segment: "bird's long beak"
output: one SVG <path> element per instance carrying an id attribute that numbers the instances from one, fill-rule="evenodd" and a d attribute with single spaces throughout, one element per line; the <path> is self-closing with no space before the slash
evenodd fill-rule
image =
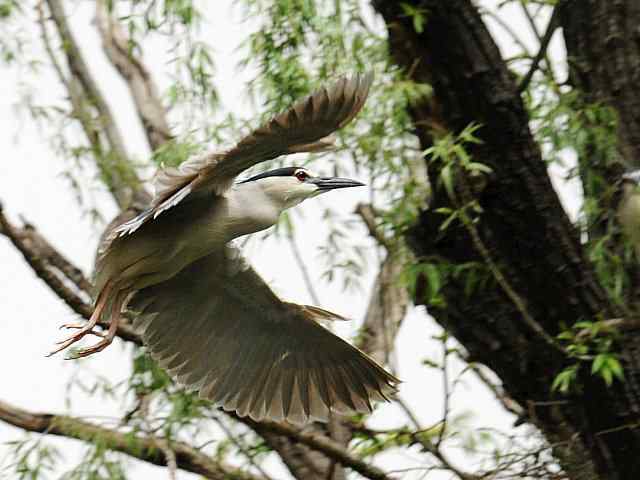
<path id="1" fill-rule="evenodd" d="M 353 187 L 360 186 L 364 186 L 365 184 L 358 181 L 344 178 L 334 177 L 318 177 L 307 180 L 309 182 L 317 185 L 320 192 L 323 192 L 335 189 Z"/>

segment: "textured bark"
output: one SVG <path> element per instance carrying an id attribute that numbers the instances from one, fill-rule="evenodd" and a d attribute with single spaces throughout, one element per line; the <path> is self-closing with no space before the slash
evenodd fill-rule
<path id="1" fill-rule="evenodd" d="M 572 0 L 565 3 L 566 7 L 562 9 L 560 19 L 569 58 L 570 76 L 572 83 L 582 91 L 590 102 L 596 102 L 613 107 L 619 116 L 618 128 L 619 140 L 618 145 L 627 166 L 640 167 L 640 95 L 637 90 L 640 77 L 640 2 L 633 0 L 619 0 L 603 2 L 596 0 Z"/>
<path id="2" fill-rule="evenodd" d="M 356 210 L 365 223 L 371 235 L 380 245 L 384 246 L 387 252 L 387 256 L 380 266 L 380 270 L 373 285 L 364 321 L 361 330 L 357 346 L 364 351 L 380 364 L 389 364 L 396 337 L 404 319 L 410 302 L 409 294 L 400 277 L 404 267 L 404 259 L 399 246 L 392 243 L 377 231 L 375 214 L 370 205 L 359 204 Z"/>
<path id="3" fill-rule="evenodd" d="M 133 165 L 130 161 L 121 132 L 116 122 L 110 105 L 101 91 L 82 54 L 78 43 L 69 26 L 63 4 L 60 0 L 47 0 L 49 11 L 61 42 L 69 74 L 63 72 L 52 51 L 46 32 L 46 27 L 42 25 L 44 41 L 56 69 L 70 96 L 74 111 L 84 130 L 95 157 L 99 169 L 107 185 L 120 209 L 125 209 L 133 205 L 136 209 L 149 202 L 148 193 L 143 190 Z M 95 122 L 100 125 L 109 148 L 103 148 L 100 129 L 95 128 L 92 115 L 96 117 Z M 91 107 L 95 108 L 95 113 L 90 113 Z"/>
<path id="4" fill-rule="evenodd" d="M 435 97 L 412 110 L 415 130 L 424 149 L 432 144 L 435 126 L 457 133 L 473 122 L 482 125 L 478 133 L 484 144 L 467 146 L 475 160 L 491 167 L 493 172 L 477 199 L 484 210 L 476 227 L 478 238 L 474 240 L 469 229 L 455 225 L 440 233 L 439 228 L 446 217 L 433 212 L 440 206 L 452 206 L 446 192 L 435 189 L 430 210 L 424 212 L 408 239 L 417 256 L 434 255 L 453 263 L 473 261 L 495 264 L 486 288 L 466 295 L 462 279 L 450 279 L 444 290 L 448 306 L 432 314 L 467 348 L 472 360 L 487 364 L 501 377 L 508 395 L 529 408 L 528 420 L 538 426 L 547 437 L 567 474 L 573 479 L 594 478 L 628 479 L 639 477 L 640 433 L 635 429 L 640 395 L 634 384 L 638 356 L 635 350 L 622 351 L 632 380 L 609 388 L 585 368 L 580 373 L 581 390 L 568 398 L 556 398 L 550 392 L 550 384 L 568 359 L 523 319 L 532 318 L 550 339 L 560 332 L 562 324 L 619 316 L 599 285 L 581 247 L 578 234 L 569 221 L 551 185 L 540 151 L 530 134 L 527 115 L 514 77 L 510 74 L 476 8 L 469 0 L 416 0 L 405 2 L 423 13 L 426 20 L 423 31 L 415 31 L 412 20 L 399 3 L 381 0 L 372 2 L 387 23 L 392 57 L 418 81 L 432 84 Z M 430 184 L 436 185 L 439 172 L 436 164 L 428 164 Z M 603 24 L 618 17 L 600 17 Z M 607 56 L 597 58 L 600 63 L 610 62 Z M 589 2 L 596 4 L 621 2 Z"/>
<path id="5" fill-rule="evenodd" d="M 279 439 L 287 438 L 294 444 L 302 444 L 305 448 L 310 447 L 317 451 L 325 453 L 330 458 L 335 460 L 343 466 L 353 470 L 358 473 L 367 478 L 377 480 L 388 480 L 392 477 L 386 475 L 382 470 L 350 455 L 346 449 L 340 444 L 322 434 L 315 433 L 313 430 L 308 431 L 290 426 L 286 424 L 266 421 L 259 422 L 255 422 L 248 418 L 243 418 L 242 422 L 250 426 L 266 439 L 271 434 L 277 434 Z M 324 469 L 317 472 L 323 478 L 327 478 L 327 471 Z M 314 472 L 310 465 L 307 471 L 297 471 L 304 475 Z M 302 476 L 296 478 L 314 478 L 308 476 Z"/>
<path id="6" fill-rule="evenodd" d="M 152 151 L 156 149 L 172 138 L 165 112 L 154 81 L 142 60 L 134 56 L 129 45 L 129 40 L 122 27 L 112 16 L 108 9 L 105 0 L 96 1 L 96 21 L 103 45 L 104 52 L 126 82 L 136 107 L 136 112 L 145 132 L 150 147 Z"/>

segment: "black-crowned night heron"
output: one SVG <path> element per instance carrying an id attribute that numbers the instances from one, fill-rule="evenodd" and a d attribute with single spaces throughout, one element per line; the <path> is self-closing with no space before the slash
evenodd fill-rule
<path id="1" fill-rule="evenodd" d="M 640 258 L 640 170 L 636 170 L 622 175 L 622 197 L 618 209 L 618 218 L 625 234 L 633 244 L 636 253 Z"/>
<path id="2" fill-rule="evenodd" d="M 139 313 L 135 322 L 151 355 L 180 383 L 199 391 L 200 395 L 239 415 L 303 423 L 310 419 L 326 420 L 330 411 L 371 411 L 371 399 L 386 399 L 399 381 L 361 351 L 331 333 L 317 322 L 344 318 L 321 308 L 282 301 L 228 243 L 237 237 L 272 227 L 281 213 L 306 199 L 334 189 L 364 185 L 351 179 L 318 177 L 305 168 L 279 168 L 234 184 L 237 175 L 253 165 L 285 154 L 326 150 L 333 145 L 332 133 L 352 120 L 365 103 L 372 80 L 371 74 L 344 78 L 316 92 L 251 133 L 230 150 L 187 161 L 177 169 L 163 169 L 155 179 L 156 194 L 148 210 L 113 229 L 99 250 L 95 281 L 95 309 L 87 325 L 65 325 L 79 330 L 62 342 L 51 354 L 67 348 L 92 331 L 100 317 L 111 321 L 106 337 L 95 345 L 78 351 L 74 358 L 86 356 L 104 349 L 113 339 L 123 307 Z"/>

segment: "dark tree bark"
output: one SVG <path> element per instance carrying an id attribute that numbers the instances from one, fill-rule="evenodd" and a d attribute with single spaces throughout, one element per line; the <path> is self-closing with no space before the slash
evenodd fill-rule
<path id="1" fill-rule="evenodd" d="M 433 212 L 440 206 L 456 207 L 443 189 L 437 189 L 439 168 L 433 161 L 428 164 L 428 176 L 434 191 L 430 209 L 423 212 L 407 239 L 418 257 L 434 256 L 451 263 L 478 261 L 489 267 L 491 281 L 484 290 L 464 294 L 464 279 L 449 279 L 444 291 L 447 307 L 432 312 L 438 321 L 464 344 L 472 359 L 487 365 L 500 376 L 509 395 L 528 408 L 527 419 L 544 433 L 570 479 L 640 479 L 640 432 L 636 427 L 640 403 L 640 389 L 636 380 L 640 358 L 628 340 L 617 346 L 625 362 L 627 381 L 607 388 L 602 380 L 590 374 L 587 364 L 579 373 L 580 390 L 567 397 L 551 394 L 551 383 L 569 359 L 552 339 L 562 330 L 562 326 L 582 320 L 594 321 L 621 316 L 599 284 L 585 255 L 577 232 L 568 219 L 551 184 L 539 149 L 530 132 L 528 115 L 518 92 L 517 80 L 509 71 L 476 8 L 470 0 L 413 0 L 405 2 L 424 14 L 425 26 L 419 33 L 400 2 L 376 0 L 372 2 L 387 24 L 392 56 L 416 81 L 431 83 L 435 96 L 412 110 L 415 131 L 424 149 L 432 145 L 437 130 L 460 132 L 473 121 L 481 126 L 477 133 L 484 143 L 467 146 L 476 161 L 490 166 L 493 171 L 485 188 L 475 197 L 484 210 L 476 227 L 452 226 L 442 232 L 438 229 L 446 217 Z M 640 107 L 632 83 L 611 80 L 611 76 L 638 80 L 638 25 L 640 21 L 640 6 L 633 0 L 614 2 L 593 1 L 564 5 L 561 17 L 567 24 L 568 45 L 578 45 L 577 50 L 585 51 L 584 42 L 599 43 L 600 48 L 590 47 L 579 60 L 586 83 L 605 91 L 624 120 L 620 135 L 627 151 L 640 153 Z M 615 56 L 605 45 L 617 45 Z M 637 332 L 628 332 L 626 336 L 637 339 Z M 589 11 L 588 20 L 582 19 L 582 11 Z M 465 185 L 467 180 L 460 176 L 459 185 Z"/>
<path id="2" fill-rule="evenodd" d="M 560 22 L 563 29 L 569 62 L 572 83 L 582 91 L 590 102 L 597 102 L 613 107 L 619 117 L 618 128 L 619 139 L 618 145 L 627 166 L 640 167 L 640 95 L 638 91 L 640 76 L 640 3 L 633 0 L 620 0 L 604 2 L 593 0 L 580 1 L 570 0 L 561 11 Z"/>

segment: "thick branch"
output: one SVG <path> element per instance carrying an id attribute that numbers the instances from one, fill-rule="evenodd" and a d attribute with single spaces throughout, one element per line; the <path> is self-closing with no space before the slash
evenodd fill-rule
<path id="1" fill-rule="evenodd" d="M 156 86 L 148 70 L 139 58 L 134 57 L 128 38 L 120 25 L 109 12 L 104 0 L 98 0 L 96 4 L 96 17 L 98 29 L 103 43 L 103 48 L 108 58 L 121 75 L 127 84 L 136 107 L 136 111 L 145 131 L 151 149 L 155 150 L 172 138 L 162 103 L 158 94 Z"/>
<path id="2" fill-rule="evenodd" d="M 271 433 L 288 438 L 292 441 L 302 443 L 307 446 L 323 453 L 328 457 L 335 460 L 342 465 L 355 471 L 367 478 L 381 480 L 387 480 L 391 478 L 381 470 L 349 454 L 343 445 L 339 444 L 324 436 L 313 433 L 305 433 L 294 427 L 273 422 L 256 422 L 248 418 L 235 417 L 239 420 L 249 426 L 261 435 Z"/>
<path id="3" fill-rule="evenodd" d="M 394 348 L 395 339 L 405 317 L 410 301 L 406 287 L 402 283 L 400 278 L 404 267 L 404 260 L 400 249 L 395 247 L 391 241 L 385 238 L 375 225 L 375 213 L 370 205 L 361 204 L 357 207 L 356 211 L 362 218 L 373 238 L 387 250 L 387 255 L 381 266 L 372 290 L 364 321 L 359 338 L 358 346 L 381 364 L 388 364 Z"/>
<path id="4" fill-rule="evenodd" d="M 167 440 L 151 436 L 143 436 L 120 432 L 80 420 L 72 417 L 47 413 L 34 413 L 21 409 L 0 401 L 0 420 L 17 427 L 29 431 L 72 438 L 91 443 L 98 441 L 109 449 L 123 453 L 140 460 L 157 465 L 166 466 L 168 461 L 165 451 Z M 216 480 L 257 480 L 263 478 L 255 476 L 213 460 L 208 456 L 182 442 L 170 441 L 170 447 L 174 454 L 177 468 L 201 475 L 206 478 Z"/>
<path id="5" fill-rule="evenodd" d="M 494 269 L 489 281 L 479 288 L 467 289 L 466 275 L 451 276 L 441 290 L 447 305 L 432 310 L 437 320 L 463 344 L 473 360 L 485 363 L 501 377 L 505 390 L 522 405 L 551 398 L 550 386 L 567 359 L 549 340 L 559 333 L 562 322 L 617 317 L 619 309 L 610 303 L 583 251 L 578 234 L 565 214 L 548 177 L 546 166 L 529 129 L 529 117 L 514 81 L 472 0 L 407 0 L 404 10 L 399 2 L 373 1 L 387 23 L 391 52 L 397 64 L 410 72 L 415 81 L 433 85 L 433 98 L 411 107 L 413 122 L 423 150 L 433 145 L 433 132 L 427 127 L 436 121 L 456 134 L 473 123 L 481 126 L 477 133 L 483 143 L 463 145 L 473 160 L 489 166 L 492 172 L 486 187 L 474 200 L 483 209 L 474 226 L 479 240 L 491 254 Z M 583 397 L 552 408 L 540 407 L 533 419 L 545 433 L 550 443 L 568 445 L 572 439 L 577 438 L 568 448 L 555 450 L 568 474 L 573 478 L 597 477 L 595 464 L 604 467 L 610 454 L 603 446 L 604 440 L 585 435 L 589 423 L 599 421 L 585 405 L 615 395 L 616 387 L 608 389 L 584 368 L 579 379 L 584 385 Z M 446 217 L 436 212 L 440 208 L 457 209 L 447 192 L 438 188 L 443 162 L 428 162 L 429 180 L 434 189 L 430 210 L 423 212 L 407 240 L 418 257 L 436 257 L 446 264 L 478 266 L 473 275 L 487 275 L 486 258 L 478 253 L 469 230 L 458 224 L 441 229 Z M 406 5 L 425 13 L 426 22 L 422 31 L 417 31 L 406 13 Z M 496 283 L 496 272 L 507 279 L 513 291 L 520 293 L 523 304 L 514 305 L 514 296 L 506 294 L 504 286 Z M 541 327 L 535 332 L 523 320 L 523 310 Z M 607 416 L 606 423 L 619 424 L 615 416 Z M 632 408 L 634 403 L 628 402 L 624 408 Z"/>
<path id="6" fill-rule="evenodd" d="M 21 253 L 36 275 L 42 279 L 73 311 L 87 319 L 91 316 L 93 309 L 92 305 L 86 301 L 89 297 L 89 283 L 79 269 L 69 261 L 59 252 L 31 226 L 17 227 L 10 223 L 0 207 L 0 234 L 5 235 Z M 141 345 L 141 339 L 130 324 L 121 322 L 118 328 L 118 335 L 125 340 Z M 102 326 L 106 325 L 101 321 Z"/>

